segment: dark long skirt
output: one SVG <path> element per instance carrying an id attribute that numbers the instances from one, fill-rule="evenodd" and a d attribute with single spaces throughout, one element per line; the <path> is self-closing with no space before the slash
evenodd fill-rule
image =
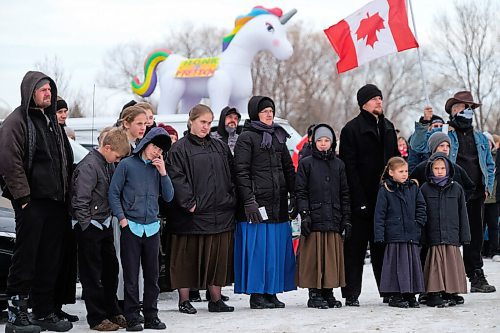
<path id="1" fill-rule="evenodd" d="M 412 293 L 414 294 L 424 292 L 424 280 L 420 258 L 420 246 L 415 244 L 407 243 L 388 243 L 385 249 L 384 258 L 381 276 L 380 292 L 389 293 Z"/>
<path id="2" fill-rule="evenodd" d="M 345 287 L 344 258 L 343 241 L 340 234 L 333 232 L 313 232 L 307 237 L 301 236 L 297 258 L 297 263 L 296 282 L 298 287 L 305 288 L 315 288 L 319 289 Z"/>
<path id="3" fill-rule="evenodd" d="M 170 259 L 170 272 L 171 288 L 175 289 L 182 288 L 189 288 L 204 289 L 208 286 L 224 286 L 231 285 L 234 281 L 233 258 L 233 231 L 228 231 L 219 234 L 201 235 L 178 235 L 172 234 L 170 241 L 171 250 Z"/>

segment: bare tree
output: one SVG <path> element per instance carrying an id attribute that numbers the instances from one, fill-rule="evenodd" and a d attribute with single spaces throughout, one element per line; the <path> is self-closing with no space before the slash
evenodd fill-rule
<path id="1" fill-rule="evenodd" d="M 475 120 L 481 130 L 489 128 L 498 130 L 500 113 L 497 107 L 500 100 L 500 94 L 497 87 L 500 82 L 500 70 L 499 27 L 496 15 L 498 11 L 498 5 L 489 1 L 459 1 L 455 2 L 453 13 L 443 13 L 436 18 L 435 24 L 437 28 L 433 45 L 441 46 L 435 49 L 433 61 L 436 65 L 435 67 L 444 78 L 440 81 L 444 84 L 448 83 L 450 88 L 448 95 L 457 90 L 464 89 L 471 91 L 482 105 L 475 113 Z"/>
<path id="2" fill-rule="evenodd" d="M 55 55 L 52 57 L 46 57 L 42 60 L 36 63 L 35 64 L 35 68 L 40 71 L 52 78 L 55 82 L 57 86 L 58 95 L 67 98 L 70 94 L 70 89 L 71 74 L 65 69 L 63 64 L 61 60 Z"/>

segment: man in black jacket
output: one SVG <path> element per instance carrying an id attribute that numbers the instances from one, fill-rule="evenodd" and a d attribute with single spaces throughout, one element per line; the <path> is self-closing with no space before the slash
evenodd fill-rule
<path id="1" fill-rule="evenodd" d="M 237 130 L 238 126 L 241 116 L 237 109 L 232 107 L 226 106 L 221 112 L 218 124 L 216 131 L 211 133 L 211 137 L 221 140 L 226 143 L 229 147 L 232 153 L 234 153 L 234 149 L 238 136 Z"/>
<path id="2" fill-rule="evenodd" d="M 10 297 L 9 304 L 9 320 L 6 326 L 6 331 L 38 332 L 42 329 L 57 331 L 68 331 L 73 327 L 70 322 L 60 320 L 56 314 L 54 305 L 57 273 L 61 264 L 64 226 L 68 221 L 66 203 L 69 193 L 68 181 L 73 161 L 73 157 L 68 140 L 56 118 L 56 101 L 57 91 L 55 82 L 43 73 L 30 71 L 25 75 L 21 84 L 21 105 L 6 118 L 0 130 L 0 173 L 4 178 L 6 185 L 3 195 L 10 198 L 15 211 L 16 227 L 16 241 L 7 283 L 7 292 Z M 27 313 L 28 294 L 30 295 L 33 308 L 33 319 L 29 319 Z"/>
<path id="3" fill-rule="evenodd" d="M 341 131 L 340 140 L 340 157 L 345 164 L 350 193 L 352 218 L 352 234 L 350 239 L 345 242 L 344 248 L 345 258 L 346 287 L 342 288 L 342 294 L 348 306 L 359 306 L 358 298 L 361 292 L 362 277 L 365 253 L 369 241 L 373 271 L 379 287 L 384 250 L 384 245 L 373 242 L 374 216 L 374 210 L 381 176 L 387 162 L 391 157 L 399 155 L 396 132 L 393 124 L 384 117 L 382 106 L 382 93 L 374 84 L 367 84 L 358 90 L 357 99 L 360 110 L 360 114 L 352 120 L 347 123 Z"/>

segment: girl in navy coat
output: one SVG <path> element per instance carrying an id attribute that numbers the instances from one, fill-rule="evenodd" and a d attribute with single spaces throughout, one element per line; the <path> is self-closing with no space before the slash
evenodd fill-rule
<path id="1" fill-rule="evenodd" d="M 420 256 L 420 246 L 422 230 L 426 222 L 426 204 L 416 181 L 408 180 L 408 164 L 402 157 L 394 157 L 389 160 L 382 177 L 382 182 L 378 193 L 374 221 L 374 241 L 387 243 L 385 250 L 381 277 L 380 292 L 390 294 L 389 306 L 404 308 L 413 307 L 419 307 L 414 294 L 424 292 L 424 282 Z"/>

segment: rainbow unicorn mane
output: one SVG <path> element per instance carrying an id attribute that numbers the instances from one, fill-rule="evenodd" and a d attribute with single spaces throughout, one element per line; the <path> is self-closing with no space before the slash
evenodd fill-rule
<path id="1" fill-rule="evenodd" d="M 132 89 L 134 93 L 143 97 L 147 97 L 151 95 L 155 88 L 157 83 L 157 79 L 156 68 L 158 64 L 166 59 L 172 52 L 166 49 L 158 49 L 151 52 L 146 59 L 144 65 L 144 74 L 145 78 L 142 84 L 137 76 L 135 76 L 132 81 Z"/>
<path id="2" fill-rule="evenodd" d="M 270 9 L 259 6 L 255 6 L 248 14 L 237 17 L 235 21 L 235 26 L 231 33 L 227 35 L 223 38 L 223 42 L 222 51 L 225 51 L 236 34 L 246 23 L 255 17 L 259 15 L 268 14 L 272 14 L 278 17 L 281 17 L 283 13 L 280 8 L 274 8 Z"/>

